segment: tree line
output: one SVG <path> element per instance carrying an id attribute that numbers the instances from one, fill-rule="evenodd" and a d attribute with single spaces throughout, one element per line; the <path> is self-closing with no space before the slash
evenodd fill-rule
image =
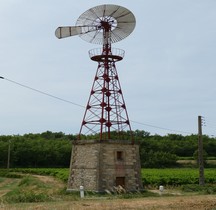
<path id="1" fill-rule="evenodd" d="M 69 167 L 73 140 L 77 140 L 77 135 L 67 135 L 61 132 L 55 132 L 48 131 L 38 134 L 11 135 L 4 135 L 0 136 L 0 167 L 3 168 L 7 167 L 8 157 L 8 153 L 10 149 L 10 167 Z M 134 140 L 140 143 L 140 155 L 142 167 L 147 168 L 170 167 L 177 166 L 176 161 L 180 158 L 192 157 L 197 153 L 198 143 L 198 139 L 197 135 L 191 135 L 185 136 L 177 134 L 169 134 L 165 136 L 155 135 L 151 135 L 147 132 L 142 130 L 133 131 Z M 216 157 L 216 139 L 205 135 L 203 137 L 203 145 L 206 156 L 211 157 Z M 87 139 L 94 139 L 94 135 L 84 137 Z M 113 133 L 113 139 L 115 139 L 115 133 Z"/>

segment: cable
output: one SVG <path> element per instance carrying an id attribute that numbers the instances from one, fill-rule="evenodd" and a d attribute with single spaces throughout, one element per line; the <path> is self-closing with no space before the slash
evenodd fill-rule
<path id="1" fill-rule="evenodd" d="M 0 75 L 0 79 L 3 79 L 15 84 L 31 90 L 42 94 L 53 98 L 64 102 L 72 104 L 76 106 L 78 106 L 84 108 L 85 108 L 85 106 L 75 103 L 71 101 L 67 100 L 61 98 L 45 92 L 28 86 L 17 82 L 6 78 L 1 76 Z M 137 121 L 129 120 L 132 122 L 136 124 L 138 124 L 150 127 L 159 129 L 164 130 L 180 133 L 191 134 L 193 133 L 190 132 L 175 130 L 171 129 L 157 126 L 144 123 L 142 123 Z"/>
<path id="2" fill-rule="evenodd" d="M 150 127 L 157 128 L 158 129 L 170 131 L 180 133 L 193 134 L 190 132 L 182 131 L 170 129 L 162 127 L 152 125 L 148 124 L 135 121 L 131 120 L 130 121 L 137 124 L 144 125 Z"/>
<path id="3" fill-rule="evenodd" d="M 30 87 L 26 85 L 24 85 L 20 83 L 14 81 L 0 76 L 1 79 L 4 79 L 8 81 L 18 85 L 26 88 L 37 92 L 50 97 L 66 102 L 74 105 L 77 106 L 84 108 L 86 107 L 79 104 L 72 102 L 68 100 L 66 100 L 56 96 L 50 94 L 34 88 Z"/>

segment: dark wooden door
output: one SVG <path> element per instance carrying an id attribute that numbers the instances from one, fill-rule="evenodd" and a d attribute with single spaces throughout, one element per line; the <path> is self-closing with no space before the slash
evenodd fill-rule
<path id="1" fill-rule="evenodd" d="M 125 187 L 125 177 L 116 177 L 116 186 L 120 186 L 119 185 L 123 187 Z"/>

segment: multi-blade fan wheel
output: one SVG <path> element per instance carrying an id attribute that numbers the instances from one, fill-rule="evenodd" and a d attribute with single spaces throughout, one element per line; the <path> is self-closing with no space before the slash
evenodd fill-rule
<path id="1" fill-rule="evenodd" d="M 76 22 L 76 26 L 66 26 L 57 28 L 55 33 L 57 38 L 62 39 L 60 38 L 65 38 L 71 36 L 78 35 L 84 40 L 91 43 L 98 44 L 103 44 L 104 39 L 103 32 L 103 28 L 102 23 L 107 22 L 110 26 L 110 33 L 111 31 L 110 40 L 111 43 L 117 42 L 127 37 L 134 30 L 136 21 L 134 16 L 132 12 L 125 8 L 117 5 L 111 5 L 102 5 L 94 7 L 88 10 L 81 15 Z"/>

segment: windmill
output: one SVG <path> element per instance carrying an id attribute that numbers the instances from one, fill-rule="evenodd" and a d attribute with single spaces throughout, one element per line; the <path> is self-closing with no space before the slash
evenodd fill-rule
<path id="1" fill-rule="evenodd" d="M 115 63 L 123 59 L 124 55 L 124 51 L 120 49 L 112 48 L 110 44 L 120 41 L 125 38 L 134 30 L 135 24 L 135 17 L 129 10 L 123 7 L 115 5 L 101 5 L 90 9 L 83 13 L 78 19 L 75 26 L 58 27 L 55 33 L 57 38 L 59 39 L 68 37 L 78 35 L 84 40 L 91 43 L 102 45 L 102 48 L 97 48 L 89 51 L 90 59 L 98 63 L 97 69 L 90 95 L 82 122 L 79 134 L 79 139 L 81 139 L 82 134 L 86 135 L 91 134 L 99 134 L 98 139 L 100 140 L 112 139 L 111 133 L 113 131 L 116 133 L 115 138 L 120 139 L 124 139 L 125 131 L 129 131 L 130 137 L 132 139 L 131 127 L 125 103 L 123 96 Z"/>
<path id="2" fill-rule="evenodd" d="M 142 189 L 139 150 L 139 145 L 134 143 L 130 123 L 117 72 L 115 63 L 122 60 L 124 56 L 124 51 L 120 49 L 112 48 L 111 44 L 120 41 L 128 36 L 134 30 L 135 24 L 135 18 L 132 12 L 121 6 L 107 4 L 109 5 L 100 5 L 92 8 L 83 13 L 78 19 L 75 26 L 70 26 L 58 27 L 55 32 L 56 37 L 60 39 L 78 35 L 84 40 L 91 43 L 103 46 L 89 51 L 89 55 L 92 60 L 98 63 L 97 69 L 82 122 L 79 134 L 79 139 L 73 145 L 70 169 L 70 174 L 68 182 L 68 190 L 78 190 L 80 186 L 84 186 L 85 190 L 100 191 L 113 190 L 113 188 L 120 185 L 129 191 L 133 191 Z M 82 139 L 82 135 L 94 135 L 95 139 L 88 140 Z M 125 133 L 130 134 L 130 138 L 125 137 Z M 115 133 L 114 138 L 111 133 Z"/>

